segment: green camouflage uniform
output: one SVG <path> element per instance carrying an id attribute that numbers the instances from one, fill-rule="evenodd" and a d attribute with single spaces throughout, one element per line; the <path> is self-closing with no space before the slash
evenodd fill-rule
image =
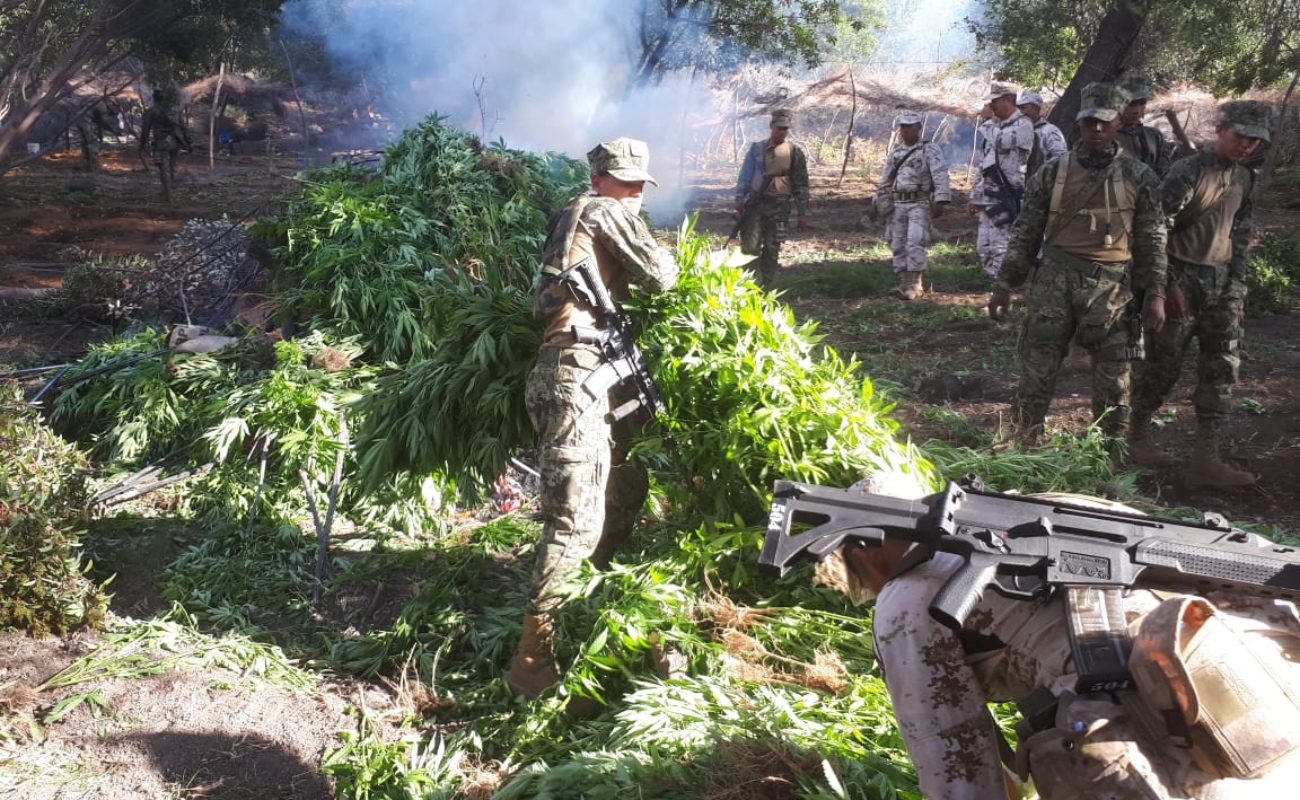
<path id="1" fill-rule="evenodd" d="M 1130 361 L 1140 355 L 1140 339 L 1133 334 L 1138 311 L 1129 311 L 1135 295 L 1163 295 L 1166 271 L 1164 218 L 1159 202 L 1159 184 L 1153 172 L 1138 162 L 1120 155 L 1114 145 L 1110 154 L 1089 156 L 1077 147 L 1070 159 L 1088 170 L 1087 192 L 1099 196 L 1112 168 L 1120 171 L 1126 186 L 1135 188 L 1131 231 L 1126 231 L 1131 261 L 1096 260 L 1052 246 L 1057 238 L 1047 228 L 1054 186 L 1064 157 L 1047 164 L 1030 180 L 1023 208 L 1014 225 L 999 279 L 1007 286 L 1019 286 L 1028 279 L 1028 313 L 1020 338 L 1021 379 L 1012 404 L 1012 422 L 1031 439 L 1040 435 L 1062 362 L 1072 339 L 1093 355 L 1092 413 L 1109 436 L 1124 434 L 1129 418 Z M 1060 222 L 1086 198 L 1066 194 L 1059 202 Z M 1117 245 L 1126 232 L 1122 223 L 1111 225 L 1111 234 Z M 1098 228 L 1096 235 L 1098 251 L 1103 251 L 1104 229 Z M 1033 258 L 1042 246 L 1042 263 L 1033 271 Z M 1099 203 L 1087 203 L 1095 212 Z"/>
<path id="2" fill-rule="evenodd" d="M 1172 165 L 1174 154 L 1172 145 L 1158 128 L 1139 123 L 1121 128 L 1116 137 L 1116 142 L 1124 153 L 1150 167 L 1162 180 Z M 1150 84 L 1143 76 L 1129 76 L 1120 80 L 1117 85 L 1129 95 L 1130 101 L 1150 100 L 1152 96 Z"/>
<path id="3" fill-rule="evenodd" d="M 605 418 L 611 407 L 610 395 L 592 396 L 583 385 L 604 362 L 598 346 L 576 343 L 572 328 L 598 328 L 592 310 L 551 277 L 588 256 L 593 257 L 614 302 L 627 298 L 629 282 L 651 292 L 665 291 L 675 283 L 679 271 L 672 254 L 657 243 L 641 219 L 614 199 L 587 194 L 574 199 L 553 219 L 544 252 L 542 276 L 535 299 L 535 311 L 546 327 L 538 360 L 526 383 L 526 406 L 539 438 L 543 532 L 535 564 L 527 612 L 542 615 L 554 613 L 563 596 L 562 584 L 585 557 L 604 562 L 632 530 L 649 488 L 645 472 L 627 459 L 632 422 L 628 418 L 611 427 Z M 602 162 L 596 154 L 602 149 L 633 141 L 624 139 L 601 145 L 589 155 L 595 171 Z M 606 170 L 621 178 L 618 166 Z"/>
<path id="4" fill-rule="evenodd" d="M 1169 238 L 1169 281 L 1183 290 L 1187 310 L 1183 320 L 1168 320 L 1163 329 L 1149 341 L 1147 359 L 1136 370 L 1132 409 L 1137 420 L 1150 420 L 1176 383 L 1191 339 L 1198 339 L 1197 383 L 1192 399 L 1201 426 L 1215 429 L 1230 416 L 1232 390 L 1237 382 L 1240 362 L 1238 351 L 1243 332 L 1243 308 L 1246 295 L 1246 256 L 1253 223 L 1251 193 L 1254 181 L 1252 172 L 1242 165 L 1219 160 L 1212 151 L 1205 150 L 1176 162 L 1160 186 L 1163 209 L 1172 222 Z"/>
<path id="5" fill-rule="evenodd" d="M 788 147 L 789 168 L 773 170 L 772 166 L 778 159 L 777 147 L 772 145 L 769 138 L 751 143 L 741 168 L 735 192 L 737 198 L 746 198 L 748 203 L 742 217 L 738 234 L 743 254 L 756 256 L 755 271 L 760 285 L 770 286 L 778 272 L 780 250 L 785 238 L 792 207 L 797 216 L 807 216 L 810 196 L 806 154 L 800 145 L 788 138 L 780 147 Z M 780 111 L 773 113 L 773 124 L 784 122 L 784 127 L 789 127 L 789 115 Z"/>

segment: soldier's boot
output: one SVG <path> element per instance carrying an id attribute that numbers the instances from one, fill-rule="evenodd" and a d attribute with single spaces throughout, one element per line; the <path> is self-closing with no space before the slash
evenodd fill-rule
<path id="1" fill-rule="evenodd" d="M 1216 430 L 1200 429 L 1197 433 L 1194 447 L 1185 476 L 1186 484 L 1190 487 L 1223 488 L 1237 488 L 1254 485 L 1257 481 L 1253 474 L 1233 468 L 1223 463 L 1219 454 L 1219 438 Z"/>
<path id="2" fill-rule="evenodd" d="M 505 679 L 513 692 L 531 699 L 559 683 L 561 677 L 554 653 L 554 637 L 551 617 L 544 615 L 525 614 L 520 644 L 512 660 Z"/>
<path id="3" fill-rule="evenodd" d="M 1147 468 L 1163 468 L 1171 466 L 1175 463 L 1175 459 L 1155 445 L 1150 438 L 1151 424 L 1149 419 L 1134 418 L 1131 422 L 1128 432 L 1127 439 L 1128 461 L 1133 464 Z"/>
<path id="4" fill-rule="evenodd" d="M 899 297 L 905 301 L 911 301 L 924 295 L 923 280 L 923 271 L 907 271 L 898 274 L 900 278 Z"/>

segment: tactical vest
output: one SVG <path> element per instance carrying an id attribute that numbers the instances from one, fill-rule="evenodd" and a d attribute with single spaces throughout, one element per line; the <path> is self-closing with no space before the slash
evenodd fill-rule
<path id="1" fill-rule="evenodd" d="M 1056 179 L 1052 192 L 1046 229 L 1047 243 L 1066 253 L 1094 262 L 1115 263 L 1131 260 L 1130 235 L 1133 225 L 1137 194 L 1137 184 L 1126 178 L 1116 158 L 1106 168 L 1100 180 L 1094 179 L 1087 168 L 1079 164 L 1073 153 L 1066 152 L 1059 160 Z M 1082 196 L 1084 192 L 1090 193 L 1086 200 Z"/>
<path id="2" fill-rule="evenodd" d="M 1168 238 L 1168 254 L 1172 259 L 1191 264 L 1216 267 L 1226 265 L 1233 256 L 1232 228 L 1234 219 L 1247 197 L 1253 178 L 1247 169 L 1234 164 L 1221 165 L 1202 165 L 1191 200 L 1176 216 Z M 1238 175 L 1239 169 L 1246 174 Z"/>
<path id="3" fill-rule="evenodd" d="M 609 273 L 610 255 L 582 226 L 583 213 L 597 196 L 584 193 L 563 208 L 552 222 L 544 250 L 541 273 L 534 299 L 534 317 L 544 323 L 543 347 L 571 347 L 575 345 L 572 329 L 576 325 L 583 328 L 597 328 L 597 321 L 589 306 L 577 299 L 565 284 L 555 279 L 569 267 L 588 257 L 594 257 L 603 283 L 616 301 L 625 298 L 627 293 L 626 278 L 617 279 Z"/>
<path id="4" fill-rule="evenodd" d="M 763 168 L 761 172 L 756 169 L 750 186 L 754 192 L 769 195 L 789 196 L 792 192 L 789 176 L 794 156 L 794 147 L 788 140 L 772 148 L 768 148 L 765 142 L 759 142 L 754 146 L 762 148 L 760 155 Z"/>

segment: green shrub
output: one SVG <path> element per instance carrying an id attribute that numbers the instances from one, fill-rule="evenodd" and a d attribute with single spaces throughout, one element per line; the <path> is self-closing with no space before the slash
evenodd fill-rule
<path id="1" fill-rule="evenodd" d="M 105 599 L 99 589 L 84 576 L 78 557 L 81 532 L 73 526 L 84 500 L 83 456 L 43 425 L 35 409 L 26 403 L 15 383 L 0 383 L 0 447 L 6 455 L 0 461 L 0 629 L 25 631 L 38 636 L 102 623 Z"/>
<path id="2" fill-rule="evenodd" d="M 1248 259 L 1247 283 L 1249 290 L 1246 305 L 1247 317 L 1256 317 L 1286 312 L 1300 305 L 1296 290 L 1296 283 L 1300 276 L 1300 235 L 1289 233 L 1266 233 L 1250 252 Z"/>

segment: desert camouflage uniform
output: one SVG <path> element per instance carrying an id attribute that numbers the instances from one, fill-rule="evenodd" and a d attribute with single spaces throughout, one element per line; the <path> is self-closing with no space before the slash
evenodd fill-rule
<path id="1" fill-rule="evenodd" d="M 919 272 L 928 269 L 927 247 L 930 243 L 930 234 L 932 203 L 950 203 L 950 193 L 948 169 L 940 148 L 923 141 L 911 147 L 899 142 L 894 147 L 883 164 L 876 194 L 892 190 L 894 206 L 892 217 L 887 221 L 887 235 L 890 241 L 893 255 L 893 268 L 895 272 Z M 892 185 L 886 183 L 901 160 L 902 166 L 897 169 Z"/>
<path id="2" fill-rule="evenodd" d="M 797 216 L 807 216 L 810 196 L 806 154 L 801 146 L 790 138 L 777 147 L 765 139 L 751 143 L 742 165 L 735 191 L 737 197 L 748 197 L 750 204 L 758 203 L 756 207 L 746 209 L 739 233 L 742 253 L 757 256 L 755 269 L 760 285 L 771 285 L 779 268 L 779 257 L 792 209 Z"/>
<path id="3" fill-rule="evenodd" d="M 1030 177 L 1044 164 L 1067 152 L 1069 148 L 1063 133 L 1059 127 L 1045 120 L 1041 120 L 1034 125 L 1035 139 L 1035 146 L 1027 165 L 1026 177 Z"/>
<path id="4" fill-rule="evenodd" d="M 651 292 L 665 291 L 675 283 L 679 271 L 672 254 L 657 243 L 640 218 L 630 213 L 616 199 L 586 194 L 572 200 L 553 221 L 544 252 L 544 275 L 538 287 L 535 310 L 546 325 L 538 361 L 526 380 L 526 406 L 539 438 L 543 532 L 533 574 L 527 613 L 539 615 L 553 614 L 563 596 L 562 584 L 584 558 L 605 562 L 630 532 L 645 500 L 649 483 L 643 470 L 626 459 L 631 421 L 624 420 L 613 427 L 604 420 L 612 404 L 609 395 L 593 397 L 582 386 L 604 362 L 597 346 L 576 343 L 572 327 L 598 328 L 593 311 L 548 276 L 593 255 L 613 301 L 627 299 L 629 282 Z"/>
<path id="5" fill-rule="evenodd" d="M 1173 150 L 1172 146 L 1159 129 L 1141 123 L 1120 129 L 1115 139 L 1125 154 L 1145 164 L 1156 172 L 1158 177 L 1163 178 L 1171 166 Z"/>
<path id="6" fill-rule="evenodd" d="M 1019 701 L 1038 688 L 1049 689 L 1068 712 L 1057 716 L 1056 724 L 1022 739 L 1017 763 L 1028 766 L 1043 800 L 1252 800 L 1290 796 L 1300 775 L 1300 758 L 1293 757 L 1263 777 L 1252 780 L 1215 777 L 1198 767 L 1188 750 L 1175 745 L 1146 701 L 1132 691 L 1070 699 L 1075 677 L 1061 595 L 1038 601 L 1013 600 L 987 590 L 969 616 L 961 639 L 924 611 L 963 561 L 958 555 L 941 553 L 887 583 L 877 601 L 873 625 L 875 646 L 902 734 L 924 795 L 931 800 L 987 800 L 1005 797 L 997 736 L 985 703 Z M 1210 596 L 1230 627 L 1260 651 L 1284 649 L 1293 672 L 1300 652 L 1300 620 L 1292 603 L 1238 596 Z M 1131 629 L 1160 603 L 1160 598 L 1142 589 L 1126 594 L 1123 607 Z"/>
<path id="7" fill-rule="evenodd" d="M 1253 175 L 1247 167 L 1219 160 L 1210 148 L 1175 163 L 1161 185 L 1162 208 L 1173 224 L 1168 236 L 1169 281 L 1182 289 L 1187 303 L 1185 319 L 1167 320 L 1163 329 L 1149 340 L 1147 358 L 1137 367 L 1132 402 L 1134 415 L 1140 420 L 1151 419 L 1177 381 L 1192 337 L 1198 340 L 1197 386 L 1192 398 L 1200 425 L 1213 429 L 1221 426 L 1230 415 L 1232 390 L 1237 382 L 1240 363 L 1238 351 L 1243 332 L 1244 301 L 1246 296 L 1246 256 L 1253 225 Z"/>
<path id="8" fill-rule="evenodd" d="M 1008 286 L 1019 286 L 1028 278 L 1028 313 L 1020 340 L 1021 376 L 1011 409 L 1012 422 L 1031 440 L 1039 436 L 1054 393 L 1058 373 L 1072 338 L 1093 356 L 1092 415 L 1109 435 L 1118 436 L 1128 430 L 1131 360 L 1140 356 L 1140 340 L 1130 331 L 1137 314 L 1126 315 L 1134 295 L 1163 296 L 1166 276 L 1165 219 L 1160 206 L 1158 182 L 1153 172 L 1138 162 L 1119 155 L 1113 144 L 1111 154 L 1090 157 L 1079 147 L 1069 155 L 1070 177 L 1065 187 L 1053 232 L 1046 230 L 1054 187 L 1063 158 L 1047 164 L 1031 179 L 1020 216 L 1015 223 L 999 279 Z M 1109 194 L 1111 169 L 1120 170 L 1131 201 L 1131 230 L 1126 230 L 1117 197 L 1113 221 L 1105 223 L 1105 196 Z M 1032 262 L 1042 246 L 1042 261 L 1031 277 Z M 1068 222 L 1064 217 L 1073 207 L 1080 209 Z M 1086 204 L 1078 191 L 1090 193 Z M 1113 241 L 1105 244 L 1107 226 Z"/>
<path id="9" fill-rule="evenodd" d="M 992 186 L 988 186 L 984 171 L 996 165 L 1000 166 L 1010 184 L 1017 188 L 1024 188 L 1026 179 L 1026 166 L 1034 145 L 1034 131 L 1032 122 L 1017 109 L 1005 120 L 991 119 L 982 124 L 979 130 L 983 135 L 981 152 L 977 161 L 978 168 L 971 194 L 972 202 L 985 208 L 979 215 L 977 251 L 981 266 L 990 277 L 996 278 L 1006 250 L 1011 229 L 1010 222 L 999 227 L 987 212 L 996 201 L 992 194 L 995 190 Z"/>

